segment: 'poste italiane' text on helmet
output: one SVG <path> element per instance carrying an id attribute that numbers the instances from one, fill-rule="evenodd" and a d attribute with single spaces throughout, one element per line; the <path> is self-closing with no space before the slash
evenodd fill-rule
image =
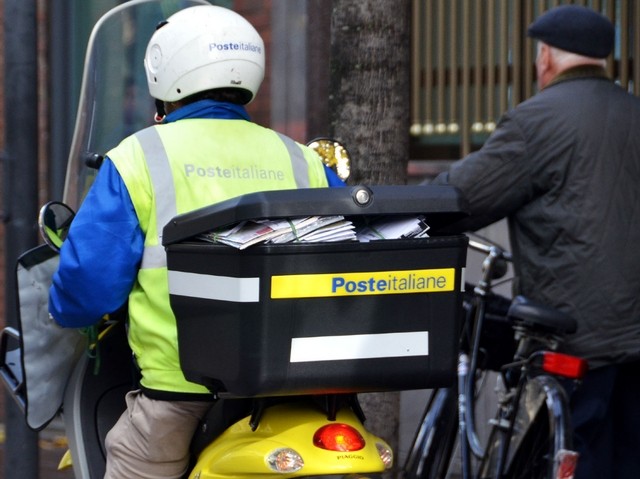
<path id="1" fill-rule="evenodd" d="M 253 26 L 243 17 L 231 10 L 222 7 L 202 5 L 188 8 L 180 11 L 168 18 L 166 23 L 153 34 L 147 47 L 144 62 L 149 91 L 153 98 L 168 102 L 178 101 L 194 94 L 213 89 L 230 88 L 243 90 L 247 98 L 246 103 L 252 101 L 264 78 L 265 62 L 264 42 Z"/>

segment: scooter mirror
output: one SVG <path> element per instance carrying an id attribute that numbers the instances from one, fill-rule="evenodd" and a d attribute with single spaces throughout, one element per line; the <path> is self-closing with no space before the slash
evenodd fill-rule
<path id="1" fill-rule="evenodd" d="M 328 138 L 318 138 L 306 143 L 309 147 L 316 151 L 321 158 L 323 162 L 335 172 L 341 180 L 346 181 L 350 175 L 350 157 L 345 147 L 338 141 Z"/>
<path id="2" fill-rule="evenodd" d="M 60 202 L 53 201 L 44 205 L 40 211 L 38 221 L 39 230 L 46 244 L 54 250 L 58 252 L 69 231 L 71 223 L 75 215 L 74 211 L 67 205 Z"/>

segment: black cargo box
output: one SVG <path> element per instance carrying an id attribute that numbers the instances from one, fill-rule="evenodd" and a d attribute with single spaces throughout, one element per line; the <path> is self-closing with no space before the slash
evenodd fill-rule
<path id="1" fill-rule="evenodd" d="M 268 192 L 246 195 L 174 218 L 163 230 L 163 243 L 167 251 L 171 304 L 177 319 L 181 366 L 188 380 L 203 384 L 222 396 L 259 396 L 418 389 L 450 385 L 455 375 L 467 239 L 464 235 L 434 236 L 429 238 L 330 243 L 255 245 L 243 250 L 197 240 L 196 235 L 247 219 L 339 214 L 353 220 L 378 216 L 423 214 L 433 230 L 463 217 L 465 207 L 454 188 L 430 186 L 377 186 Z"/>

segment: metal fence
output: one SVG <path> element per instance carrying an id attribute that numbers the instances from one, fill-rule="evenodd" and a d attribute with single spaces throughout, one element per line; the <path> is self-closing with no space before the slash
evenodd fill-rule
<path id="1" fill-rule="evenodd" d="M 608 16 L 617 28 L 616 46 L 608 65 L 610 75 L 630 92 L 640 96 L 640 0 L 588 0 L 576 1 L 542 0 L 413 0 L 413 36 L 412 119 L 411 134 L 424 144 L 454 143 L 459 146 L 458 156 L 463 156 L 485 139 L 493 130 L 501 114 L 535 93 L 535 42 L 525 36 L 527 27 L 541 12 L 558 5 L 572 3 L 589 6 Z"/>

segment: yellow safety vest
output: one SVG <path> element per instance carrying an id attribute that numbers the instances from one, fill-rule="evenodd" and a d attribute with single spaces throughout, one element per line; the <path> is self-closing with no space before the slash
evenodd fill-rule
<path id="1" fill-rule="evenodd" d="M 177 122 L 150 127 L 130 136 L 108 154 L 125 183 L 145 237 L 143 258 L 134 287 L 129 297 L 129 342 L 142 373 L 141 387 L 148 390 L 181 393 L 208 393 L 203 386 L 186 381 L 180 369 L 175 318 L 170 307 L 165 252 L 161 242 L 162 229 L 174 216 L 250 192 L 328 186 L 322 163 L 314 152 L 285 136 L 245 120 L 186 119 Z"/>

